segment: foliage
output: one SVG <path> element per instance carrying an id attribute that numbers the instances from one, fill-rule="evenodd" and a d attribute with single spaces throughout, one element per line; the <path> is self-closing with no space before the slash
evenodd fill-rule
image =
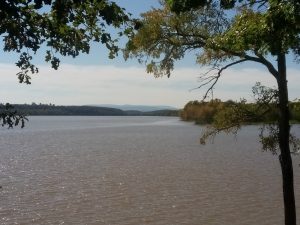
<path id="1" fill-rule="evenodd" d="M 266 5 L 270 8 L 264 8 L 260 10 L 256 9 L 255 4 L 245 4 L 236 9 L 234 16 L 214 3 L 212 3 L 205 7 L 200 7 L 195 10 L 187 11 L 177 14 L 172 12 L 168 4 L 164 4 L 162 9 L 153 9 L 143 14 L 140 22 L 142 25 L 131 37 L 124 52 L 125 58 L 134 57 L 147 64 L 147 72 L 153 73 L 156 76 L 166 75 L 170 76 L 170 72 L 174 67 L 174 61 L 182 59 L 184 55 L 192 50 L 197 51 L 196 61 L 200 64 L 212 66 L 218 72 L 222 71 L 230 66 L 243 62 L 250 61 L 258 62 L 266 67 L 274 77 L 278 77 L 278 72 L 272 64 L 266 57 L 270 54 L 277 55 L 279 52 L 286 53 L 290 50 L 294 51 L 296 57 L 299 56 L 300 37 L 299 35 L 300 31 L 299 20 L 294 14 L 296 5 L 289 1 L 278 3 L 271 1 Z M 185 4 L 181 2 L 194 2 L 189 0 L 181 1 L 172 0 L 173 3 Z M 211 84 L 221 75 L 217 73 L 214 79 L 207 83 Z M 229 61 L 234 62 L 224 67 L 223 63 Z M 211 72 L 206 75 L 211 78 Z M 284 22 L 285 26 L 281 26 Z"/>
<path id="2" fill-rule="evenodd" d="M 108 0 L 68 0 L 64 1 L 58 0 L 0 0 L 1 9 L 0 12 L 0 34 L 3 44 L 3 51 L 8 52 L 14 52 L 19 54 L 19 59 L 15 64 L 21 69 L 17 74 L 20 83 L 31 84 L 31 79 L 30 74 L 38 73 L 38 69 L 32 62 L 36 53 L 41 49 L 45 49 L 44 57 L 46 62 L 50 63 L 52 68 L 58 69 L 60 63 L 59 56 L 70 56 L 75 57 L 82 53 L 89 53 L 91 42 L 97 42 L 105 45 L 109 51 L 109 57 L 112 58 L 116 55 L 119 49 L 116 45 L 117 38 L 114 38 L 106 29 L 110 26 L 119 28 L 127 23 L 129 19 L 129 15 L 115 3 Z M 18 123 L 18 118 L 23 116 L 21 115 L 17 116 L 17 112 L 11 114 L 4 110 L 2 113 L 3 118 L 8 118 L 2 120 L 3 124 L 7 124 L 11 127 L 12 123 L 10 119 Z M 118 37 L 129 31 L 125 29 L 118 33 Z"/>
<path id="3" fill-rule="evenodd" d="M 141 15 L 143 18 L 141 28 L 134 34 L 133 34 L 124 51 L 124 56 L 126 59 L 130 57 L 137 57 L 140 62 L 147 62 L 147 72 L 152 73 L 156 76 L 160 76 L 165 75 L 169 76 L 174 66 L 174 61 L 182 59 L 185 53 L 195 49 L 203 48 L 209 37 L 215 36 L 225 30 L 228 24 L 228 22 L 223 13 L 214 7 L 210 8 L 204 8 L 198 11 L 177 15 L 171 12 L 169 8 L 166 6 L 162 9 L 154 9 Z"/>
<path id="4" fill-rule="evenodd" d="M 25 125 L 25 121 L 27 121 L 28 120 L 24 114 L 18 114 L 16 110 L 15 111 L 13 106 L 7 103 L 5 105 L 1 104 L 0 105 L 0 123 L 2 126 L 3 127 L 5 126 L 9 128 L 14 128 L 12 127 L 20 125 L 22 129 Z"/>
<path id="5" fill-rule="evenodd" d="M 259 135 L 263 150 L 272 152 L 273 154 L 277 154 L 279 147 L 278 135 L 279 129 L 276 123 L 279 118 L 279 114 L 277 106 L 278 102 L 278 91 L 275 89 L 263 86 L 259 83 L 256 83 L 252 90 L 255 102 L 256 103 L 247 103 L 247 101 L 243 99 L 238 102 L 231 101 L 223 102 L 219 100 L 212 100 L 209 102 L 203 102 L 193 101 L 186 104 L 181 114 L 181 119 L 190 121 L 191 120 L 201 124 L 207 124 L 207 127 L 202 134 L 200 141 L 201 144 L 205 144 L 208 139 L 213 138 L 220 132 L 231 133 L 236 134 L 242 125 L 256 123 L 261 124 L 260 135 Z M 288 104 L 293 106 L 291 112 L 291 119 L 299 123 L 300 121 L 298 118 L 293 116 L 299 113 L 300 102 L 292 102 Z M 300 141 L 294 134 L 290 134 L 290 142 L 293 152 L 299 152 Z"/>
<path id="6" fill-rule="evenodd" d="M 279 138 L 278 134 L 279 132 L 279 128 L 277 124 L 276 123 L 273 123 L 269 124 L 263 124 L 260 130 L 259 138 L 262 145 L 262 149 L 265 151 L 269 151 L 273 153 L 274 154 L 278 154 L 279 150 Z M 290 133 L 289 137 L 289 141 L 291 148 L 291 153 L 299 153 L 300 151 L 300 139 L 296 137 L 296 135 L 292 133 Z"/>
<path id="7" fill-rule="evenodd" d="M 198 124 L 209 124 L 213 122 L 213 119 L 217 113 L 219 111 L 223 110 L 226 106 L 227 103 L 221 102 L 219 99 L 215 99 L 208 102 L 202 101 L 201 102 L 197 101 L 192 101 L 187 103 L 184 107 L 180 114 L 181 119 L 185 121 L 194 121 Z"/>
<path id="8" fill-rule="evenodd" d="M 166 1 L 172 11 L 178 13 L 185 11 L 187 11 L 193 8 L 203 7 L 204 6 L 208 4 L 209 4 L 209 2 L 205 0 L 178 0 L 176 1 L 172 0 L 168 0 Z"/>
<path id="9" fill-rule="evenodd" d="M 116 54 L 118 49 L 113 38 L 106 30 L 107 26 L 119 27 L 125 23 L 129 19 L 128 15 L 124 13 L 123 9 L 118 6 L 113 2 L 106 0 L 97 1 L 93 0 L 84 1 L 82 0 L 70 0 L 66 1 L 54 0 L 1 0 L 0 21 L 0 34 L 3 40 L 4 45 L 3 50 L 6 51 L 19 53 L 19 60 L 16 64 L 21 70 L 18 74 L 20 82 L 30 84 L 30 78 L 29 73 L 34 73 L 38 72 L 38 68 L 32 64 L 33 55 L 42 47 L 46 47 L 45 57 L 45 61 L 50 62 L 54 70 L 58 68 L 60 61 L 57 54 L 75 57 L 82 53 L 89 53 L 91 41 L 100 42 L 105 45 L 110 51 L 110 58 Z"/>
<path id="10" fill-rule="evenodd" d="M 296 121 L 300 121 L 300 101 L 299 99 L 295 101 L 290 103 L 291 114 L 291 118 Z"/>
<path id="11" fill-rule="evenodd" d="M 270 88 L 263 86 L 259 83 L 256 83 L 252 90 L 255 101 L 255 103 L 247 103 L 244 99 L 237 103 L 231 104 L 223 110 L 216 114 L 212 123 L 203 133 L 200 139 L 200 143 L 204 144 L 208 138 L 212 137 L 221 132 L 236 134 L 243 124 L 256 123 L 260 123 L 261 125 L 259 136 L 263 151 L 269 151 L 276 155 L 279 151 L 279 126 L 277 122 L 280 118 L 280 112 L 278 108 L 279 97 L 277 89 Z M 292 148 L 291 152 L 299 152 L 300 146 L 300 140 L 293 134 L 289 132 L 289 142 Z M 293 117 L 294 112 L 292 109 L 290 119 L 299 122 L 300 121 Z M 293 102 L 288 105 L 300 106 L 298 102 Z"/>
<path id="12" fill-rule="evenodd" d="M 274 0 L 266 1 L 220 1 L 219 5 L 214 1 L 167 0 L 160 9 L 153 9 L 143 14 L 141 22 L 142 26 L 131 37 L 124 52 L 125 58 L 136 57 L 139 61 L 147 63 L 147 72 L 152 73 L 156 76 L 170 75 L 174 67 L 174 61 L 182 59 L 184 55 L 192 50 L 197 51 L 196 62 L 204 66 L 212 66 L 210 70 L 200 76 L 201 84 L 199 88 L 208 85 L 207 91 L 204 96 L 204 100 L 212 90 L 225 69 L 237 64 L 249 61 L 260 63 L 265 66 L 278 82 L 283 82 L 281 72 L 268 58 L 272 56 L 281 57 L 291 50 L 295 53 L 295 57 L 299 56 L 300 36 L 300 21 L 296 9 L 299 6 L 292 1 L 279 2 Z M 222 127 L 222 131 L 237 130 L 240 124 L 250 122 L 262 121 L 266 122 L 275 121 L 281 117 L 278 110 L 279 100 L 279 91 L 272 89 L 257 84 L 253 89 L 253 93 L 256 100 L 256 104 L 250 104 L 243 100 L 238 103 L 232 104 L 215 114 L 214 107 L 210 108 L 212 103 L 203 102 L 199 103 L 195 102 L 187 104 L 181 115 L 186 121 L 195 118 L 200 123 L 210 123 L 213 119 L 215 127 Z M 223 8 L 232 8 L 235 7 L 235 11 L 229 13 Z M 211 130 L 206 133 L 206 137 L 210 133 L 215 134 Z M 224 108 L 224 103 L 219 105 Z"/>

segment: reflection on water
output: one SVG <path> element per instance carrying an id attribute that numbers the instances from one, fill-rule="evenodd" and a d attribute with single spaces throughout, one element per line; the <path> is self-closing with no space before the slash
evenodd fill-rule
<path id="1" fill-rule="evenodd" d="M 283 212 L 281 188 L 281 174 L 277 157 L 260 151 L 257 139 L 258 130 L 256 126 L 245 127 L 239 134 L 237 139 L 231 136 L 218 136 L 213 145 L 199 146 L 200 127 L 181 122 L 176 118 L 150 117 L 33 117 L 25 130 L 1 130 L 0 143 L 0 183 L 3 187 L 0 191 L 0 224 L 82 224 L 141 225 L 145 224 L 162 225 L 195 225 L 204 224 L 208 225 L 227 224 L 233 225 L 274 224 L 283 224 Z M 299 167 L 295 165 L 296 191 L 297 202 L 300 202 L 298 190 L 300 178 Z M 294 157 L 295 162 L 299 165 L 299 157 Z M 296 133 L 300 133 L 300 128 L 296 127 Z"/>

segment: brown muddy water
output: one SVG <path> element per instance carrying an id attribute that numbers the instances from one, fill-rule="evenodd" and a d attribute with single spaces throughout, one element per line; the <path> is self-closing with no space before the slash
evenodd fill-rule
<path id="1" fill-rule="evenodd" d="M 279 225 L 283 224 L 283 212 L 281 182 L 281 174 L 277 157 L 267 152 L 261 152 L 258 140 L 258 126 L 245 126 L 237 137 L 221 135 L 216 138 L 213 144 L 201 146 L 199 142 L 201 127 L 179 121 L 178 118 L 154 117 L 33 117 L 24 129 L 0 130 L 0 205 L 0 225 L 20 224 L 24 225 L 47 224 L 60 225 L 64 224 L 93 225 L 213 225 Z M 295 184 L 299 224 L 300 196 L 299 192 L 300 178 L 299 156 L 294 156 L 295 172 Z M 300 126 L 294 128 L 295 134 L 300 134 Z"/>

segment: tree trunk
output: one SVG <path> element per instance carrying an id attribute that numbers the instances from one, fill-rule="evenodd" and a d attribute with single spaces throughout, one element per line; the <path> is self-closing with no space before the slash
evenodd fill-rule
<path id="1" fill-rule="evenodd" d="M 290 129 L 289 120 L 288 92 L 286 74 L 286 63 L 285 54 L 278 54 L 278 76 L 277 80 L 279 93 L 279 110 L 280 114 L 279 123 L 279 142 L 280 154 L 279 158 L 281 166 L 283 183 L 284 213 L 285 211 L 285 225 L 296 225 L 296 213 L 294 191 L 294 181 L 292 161 L 289 144 Z"/>

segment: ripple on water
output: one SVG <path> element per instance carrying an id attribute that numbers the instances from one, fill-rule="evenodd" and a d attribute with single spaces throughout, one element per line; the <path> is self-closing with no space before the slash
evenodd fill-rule
<path id="1" fill-rule="evenodd" d="M 239 225 L 266 224 L 283 224 L 283 217 L 280 170 L 277 158 L 268 153 L 262 153 L 259 149 L 257 138 L 258 131 L 256 125 L 243 128 L 237 140 L 230 136 L 218 136 L 213 145 L 199 146 L 200 127 L 180 122 L 175 118 L 148 117 L 137 118 L 63 117 L 42 117 L 31 120 L 29 130 L 1 132 L 0 182 L 3 187 L 0 191 L 1 202 L 0 215 L 0 224 L 104 224 L 141 225 L 145 224 L 162 225 L 196 225 L 200 224 L 213 225 L 222 224 Z M 296 186 L 299 186 L 299 168 L 295 167 Z M 299 193 L 295 192 L 299 201 Z M 300 133 L 297 126 L 296 133 Z M 299 160 L 298 155 L 295 160 Z"/>

